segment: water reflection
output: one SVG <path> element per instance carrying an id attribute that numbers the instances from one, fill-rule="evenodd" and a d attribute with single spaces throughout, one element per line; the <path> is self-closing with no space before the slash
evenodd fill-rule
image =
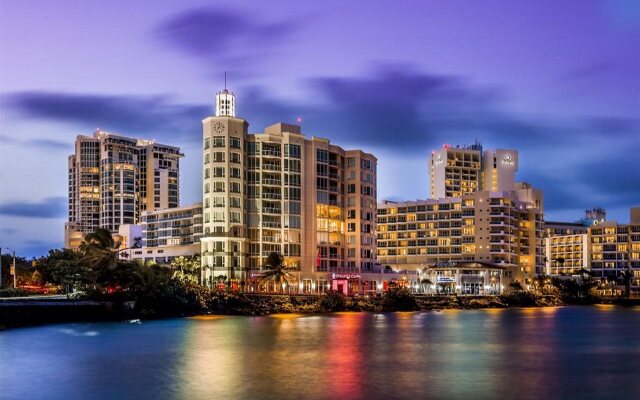
<path id="1" fill-rule="evenodd" d="M 279 315 L 267 317 L 207 317 L 142 323 L 74 324 L 0 332 L 0 397 L 10 399 L 164 398 L 187 399 L 276 399 L 299 398 L 327 399 L 458 398 L 486 399 L 503 398 L 533 399 L 538 398 L 637 398 L 640 390 L 640 334 L 639 309 L 573 307 L 538 309 L 458 311 L 382 314 L 346 313 L 319 316 L 299 315 Z"/>

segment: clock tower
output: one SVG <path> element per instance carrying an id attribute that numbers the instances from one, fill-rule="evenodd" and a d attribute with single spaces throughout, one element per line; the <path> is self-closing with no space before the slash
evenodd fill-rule
<path id="1" fill-rule="evenodd" d="M 244 203 L 245 189 L 244 165 L 245 161 L 245 142 L 248 131 L 248 124 L 244 119 L 235 117 L 235 95 L 225 88 L 215 95 L 215 114 L 203 119 L 203 156 L 202 160 L 203 174 L 203 234 L 201 241 L 202 282 L 210 286 L 216 284 L 214 279 L 225 275 L 228 285 L 237 285 L 244 277 L 246 261 L 246 227 Z"/>

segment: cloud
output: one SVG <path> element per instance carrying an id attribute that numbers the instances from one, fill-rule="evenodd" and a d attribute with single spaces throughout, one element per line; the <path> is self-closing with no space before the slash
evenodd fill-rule
<path id="1" fill-rule="evenodd" d="M 46 119 L 61 122 L 70 122 L 89 132 L 99 128 L 108 131 L 120 132 L 126 135 L 162 139 L 171 139 L 175 141 L 195 141 L 201 139 L 201 119 L 211 113 L 210 107 L 201 105 L 173 103 L 167 95 L 149 96 L 112 96 L 108 95 L 29 91 L 9 93 L 3 97 L 4 102 L 10 107 L 28 117 Z M 53 147 L 69 147 L 55 140 L 46 140 L 41 142 L 37 140 L 38 144 Z"/>
<path id="2" fill-rule="evenodd" d="M 225 9 L 205 8 L 199 8 L 180 13 L 167 19 L 157 26 L 152 35 L 160 41 L 181 52 L 204 62 L 208 69 L 213 66 L 233 68 L 235 74 L 245 74 L 253 68 L 257 68 L 257 60 L 263 61 L 288 37 L 297 29 L 298 25 L 296 21 L 263 22 L 252 18 L 249 14 Z"/>
<path id="3" fill-rule="evenodd" d="M 66 197 L 49 197 L 37 202 L 14 202 L 2 204 L 0 206 L 0 215 L 3 215 L 16 217 L 39 218 L 56 218 L 65 217 L 67 214 L 67 208 L 68 206 Z"/>
<path id="4" fill-rule="evenodd" d="M 45 138 L 41 138 L 24 140 L 6 135 L 0 135 L 0 143 L 19 145 L 38 148 L 44 150 L 72 149 L 73 144 L 71 143 L 59 140 Z"/>

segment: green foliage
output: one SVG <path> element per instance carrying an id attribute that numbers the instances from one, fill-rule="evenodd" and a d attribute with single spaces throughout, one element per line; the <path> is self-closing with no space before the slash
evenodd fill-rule
<path id="1" fill-rule="evenodd" d="M 115 241 L 109 231 L 99 227 L 95 232 L 90 233 L 86 235 L 80 247 L 83 256 L 83 260 L 90 266 L 100 269 L 116 269 L 118 262 L 118 256 L 120 243 Z"/>
<path id="2" fill-rule="evenodd" d="M 511 291 L 523 291 L 523 288 L 521 283 L 517 281 L 516 281 L 509 283 L 509 287 Z"/>
<path id="3" fill-rule="evenodd" d="M 291 271 L 293 271 L 293 269 L 285 266 L 283 263 L 284 259 L 280 254 L 273 252 L 268 255 L 264 268 L 267 270 L 263 274 L 262 280 L 265 281 L 273 280 L 278 288 L 283 288 L 283 285 L 288 285 L 289 281 L 292 277 Z"/>
<path id="4" fill-rule="evenodd" d="M 520 291 L 514 291 L 504 294 L 499 297 L 500 302 L 513 307 L 530 307 L 537 306 L 540 296 L 532 292 L 519 290 Z"/>
<path id="5" fill-rule="evenodd" d="M 334 291 L 326 291 L 320 298 L 319 303 L 319 307 L 322 311 L 329 312 L 344 311 L 346 308 L 346 302 L 345 297 L 342 292 Z"/>
<path id="6" fill-rule="evenodd" d="M 416 297 L 406 288 L 397 287 L 391 288 L 386 292 L 385 292 L 382 298 L 382 307 L 383 311 L 412 311 L 418 308 Z"/>
<path id="7" fill-rule="evenodd" d="M 171 264 L 175 270 L 173 276 L 174 278 L 188 282 L 193 283 L 198 283 L 200 280 L 200 276 L 201 262 L 199 256 L 181 256 L 174 259 Z"/>

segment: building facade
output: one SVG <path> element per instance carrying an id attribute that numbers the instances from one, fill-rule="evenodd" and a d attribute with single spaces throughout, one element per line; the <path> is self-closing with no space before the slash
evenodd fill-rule
<path id="1" fill-rule="evenodd" d="M 544 265 L 542 193 L 529 187 L 519 191 L 503 192 L 482 191 L 458 197 L 401 202 L 384 202 L 378 205 L 377 261 L 396 270 L 417 270 L 455 262 L 472 262 L 489 263 L 504 268 L 504 278 L 507 283 L 518 281 L 524 286 L 529 284 L 536 275 L 543 273 Z"/>
<path id="2" fill-rule="evenodd" d="M 65 247 L 76 247 L 79 238 L 101 227 L 117 233 L 120 225 L 139 224 L 141 213 L 147 210 L 176 207 L 179 203 L 179 159 L 183 156 L 177 147 L 163 145 L 147 140 L 133 139 L 97 130 L 93 136 L 78 136 L 75 143 L 75 154 L 68 157 L 69 189 L 69 219 L 65 227 Z"/>
<path id="3" fill-rule="evenodd" d="M 589 227 L 588 232 L 590 265 L 592 276 L 620 284 L 625 271 L 631 272 L 635 278 L 640 278 L 640 218 L 633 218 L 640 208 L 631 208 L 631 222 L 627 224 L 619 224 L 613 221 L 608 221 L 601 224 Z M 634 285 L 638 280 L 634 279 Z"/>
<path id="4" fill-rule="evenodd" d="M 203 281 L 209 283 L 221 274 L 234 283 L 247 282 L 261 275 L 267 256 L 274 252 L 283 256 L 285 265 L 295 270 L 296 280 L 306 288 L 323 286 L 329 282 L 329 273 L 349 271 L 354 272 L 373 270 L 375 259 L 376 168 L 377 160 L 373 155 L 357 150 L 345 150 L 321 138 L 307 138 L 302 134 L 300 126 L 281 123 L 267 127 L 263 133 L 249 134 L 247 121 L 236 117 L 235 96 L 225 89 L 216 95 L 216 115 L 203 119 L 203 226 L 202 249 Z"/>
<path id="5" fill-rule="evenodd" d="M 430 160 L 430 198 L 459 197 L 466 194 L 475 192 L 480 190 L 481 186 L 482 146 L 478 143 L 473 145 L 461 147 L 459 146 L 453 147 L 446 145 L 441 149 L 433 151 Z"/>
<path id="6" fill-rule="evenodd" d="M 588 233 L 578 233 L 576 234 L 566 234 L 549 236 L 545 238 L 545 262 L 546 266 L 545 271 L 545 275 L 579 275 L 581 270 L 590 270 L 589 247 Z"/>
<path id="7" fill-rule="evenodd" d="M 200 255 L 200 241 L 203 230 L 203 212 L 202 203 L 195 203 L 194 205 L 143 212 L 141 219 L 141 248 L 130 249 L 131 259 L 160 264 L 170 264 L 176 257 Z"/>

